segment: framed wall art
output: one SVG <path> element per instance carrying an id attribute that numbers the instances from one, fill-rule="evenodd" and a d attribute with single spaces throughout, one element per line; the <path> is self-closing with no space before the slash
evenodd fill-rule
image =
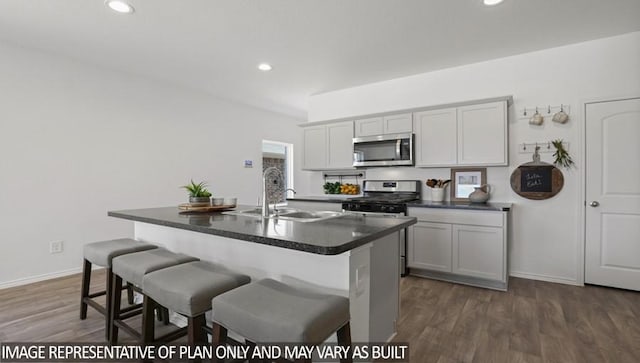
<path id="1" fill-rule="evenodd" d="M 476 187 L 480 187 L 486 183 L 486 168 L 451 168 L 451 179 L 452 183 L 451 188 L 451 201 L 469 201 L 469 195 L 474 191 Z"/>

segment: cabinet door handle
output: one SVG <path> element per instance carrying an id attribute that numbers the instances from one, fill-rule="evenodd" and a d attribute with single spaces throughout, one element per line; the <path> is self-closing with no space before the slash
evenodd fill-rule
<path id="1" fill-rule="evenodd" d="M 592 207 L 598 207 L 600 205 L 598 201 L 593 201 L 588 204 Z"/>

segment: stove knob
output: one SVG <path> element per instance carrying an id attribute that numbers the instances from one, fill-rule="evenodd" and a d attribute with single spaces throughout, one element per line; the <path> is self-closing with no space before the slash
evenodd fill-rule
<path id="1" fill-rule="evenodd" d="M 388 206 L 383 205 L 381 206 L 380 207 L 380 211 L 383 212 L 387 212 L 388 210 Z"/>

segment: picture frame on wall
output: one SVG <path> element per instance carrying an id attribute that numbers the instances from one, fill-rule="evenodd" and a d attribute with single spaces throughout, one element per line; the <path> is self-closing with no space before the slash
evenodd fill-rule
<path id="1" fill-rule="evenodd" d="M 480 187 L 486 183 L 486 168 L 451 168 L 451 179 L 452 183 L 450 191 L 451 195 L 450 201 L 467 202 L 469 201 L 468 195 L 474 191 L 476 187 Z"/>

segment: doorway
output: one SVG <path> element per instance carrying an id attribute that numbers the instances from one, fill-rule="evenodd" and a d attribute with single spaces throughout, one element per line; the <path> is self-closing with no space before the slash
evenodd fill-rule
<path id="1" fill-rule="evenodd" d="M 273 195 L 269 195 L 269 200 L 281 204 L 286 202 L 285 190 L 290 189 L 294 189 L 293 180 L 293 144 L 275 141 L 262 140 L 262 169 L 263 173 L 268 167 L 275 167 L 283 174 L 284 184 L 275 188 L 269 188 L 267 192 Z"/>
<path id="2" fill-rule="evenodd" d="M 585 283 L 595 284 L 640 291 L 640 97 L 620 100 L 586 103 L 585 107 L 585 230 Z"/>

